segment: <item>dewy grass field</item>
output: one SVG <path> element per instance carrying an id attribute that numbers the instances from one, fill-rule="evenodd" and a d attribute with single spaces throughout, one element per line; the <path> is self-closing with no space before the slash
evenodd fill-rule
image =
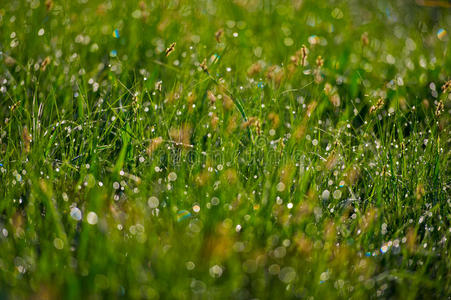
<path id="1" fill-rule="evenodd" d="M 2 0 L 0 10 L 0 298 L 5 299 L 224 299 L 349 299 L 449 299 L 451 292 L 450 112 L 451 78 L 450 42 L 451 12 L 449 1 L 205 1 Z"/>

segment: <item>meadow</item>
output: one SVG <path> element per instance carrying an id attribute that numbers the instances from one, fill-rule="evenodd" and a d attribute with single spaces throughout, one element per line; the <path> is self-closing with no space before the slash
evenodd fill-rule
<path id="1" fill-rule="evenodd" d="M 244 0 L 222 1 L 5 0 L 0 2 L 0 299 L 449 299 L 451 295 L 451 200 L 450 139 L 451 93 L 451 6 L 449 1 L 376 1 Z"/>

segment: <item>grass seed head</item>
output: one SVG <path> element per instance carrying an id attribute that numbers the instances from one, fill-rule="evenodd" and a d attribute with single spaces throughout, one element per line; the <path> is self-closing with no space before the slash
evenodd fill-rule
<path id="1" fill-rule="evenodd" d="M 248 68 L 247 73 L 249 77 L 252 77 L 260 73 L 262 69 L 261 63 L 257 62 L 253 64 Z"/>
<path id="2" fill-rule="evenodd" d="M 147 148 L 147 154 L 150 155 L 156 150 L 160 147 L 159 146 L 163 143 L 163 138 L 161 137 L 156 137 L 150 141 L 149 146 Z"/>
<path id="3" fill-rule="evenodd" d="M 236 184 L 238 180 L 238 175 L 236 170 L 232 168 L 225 170 L 223 177 L 224 176 L 225 181 L 229 184 Z"/>
<path id="4" fill-rule="evenodd" d="M 336 107 L 340 106 L 341 102 L 340 97 L 338 93 L 335 93 L 329 97 L 329 99 L 334 106 Z"/>
<path id="5" fill-rule="evenodd" d="M 307 119 L 304 118 L 302 122 L 294 129 L 293 137 L 297 140 L 299 141 L 303 139 L 304 138 L 307 131 Z"/>
<path id="6" fill-rule="evenodd" d="M 53 8 L 53 0 L 46 0 L 45 3 L 46 10 L 49 11 Z"/>
<path id="7" fill-rule="evenodd" d="M 307 237 L 303 234 L 298 234 L 294 239 L 297 251 L 302 255 L 308 257 L 310 254 L 312 250 L 312 248 L 313 242 Z"/>
<path id="8" fill-rule="evenodd" d="M 223 95 L 222 93 L 222 101 L 224 109 L 228 111 L 232 110 L 234 107 L 234 103 L 231 97 L 224 93 Z"/>
<path id="9" fill-rule="evenodd" d="M 241 129 L 243 129 L 253 126 L 255 126 L 258 121 L 258 119 L 257 118 L 252 116 L 253 117 L 249 117 L 247 121 L 244 121 L 241 125 Z"/>
<path id="10" fill-rule="evenodd" d="M 140 10 L 141 18 L 145 23 L 150 15 L 150 13 L 145 2 L 146 1 L 141 1 L 140 0 L 139 5 Z"/>
<path id="11" fill-rule="evenodd" d="M 12 57 L 8 55 L 4 54 L 4 58 L 5 56 L 4 61 L 6 66 L 12 66 L 16 64 L 16 60 Z"/>
<path id="12" fill-rule="evenodd" d="M 11 112 L 14 112 L 17 107 L 18 107 L 21 102 L 20 100 L 18 101 L 11 106 L 10 109 Z"/>
<path id="13" fill-rule="evenodd" d="M 427 99 L 423 99 L 422 102 L 422 104 L 425 110 L 427 110 L 430 106 L 429 101 Z"/>
<path id="14" fill-rule="evenodd" d="M 320 56 L 318 56 L 316 60 L 316 64 L 318 68 L 321 68 L 324 64 L 324 59 Z"/>
<path id="15" fill-rule="evenodd" d="M 348 184 L 349 185 L 351 186 L 355 184 L 359 178 L 360 174 L 360 169 L 358 165 L 353 165 L 346 173 L 346 177 Z"/>
<path id="16" fill-rule="evenodd" d="M 277 85 L 275 86 L 279 86 L 284 76 L 284 73 L 282 68 L 276 65 L 272 65 L 274 66 L 270 66 L 267 71 L 266 74 L 267 79 L 272 81 Z"/>
<path id="17" fill-rule="evenodd" d="M 205 57 L 204 59 L 200 65 L 201 69 L 206 73 L 208 74 L 209 73 L 208 70 L 207 64 L 207 60 Z"/>
<path id="18" fill-rule="evenodd" d="M 216 129 L 219 122 L 219 118 L 216 113 L 214 113 L 211 115 L 211 119 L 210 124 L 211 122 L 212 129 Z"/>
<path id="19" fill-rule="evenodd" d="M 328 157 L 325 162 L 325 169 L 330 171 L 331 170 L 336 166 L 338 162 L 338 158 L 334 151 L 328 156 Z"/>
<path id="20" fill-rule="evenodd" d="M 361 37 L 361 41 L 363 46 L 367 46 L 369 43 L 368 33 L 366 32 L 364 32 Z"/>
<path id="21" fill-rule="evenodd" d="M 425 194 L 425 189 L 424 184 L 420 183 L 419 183 L 416 188 L 415 197 L 416 195 L 417 200 L 420 200 Z"/>
<path id="22" fill-rule="evenodd" d="M 208 90 L 207 93 L 207 98 L 209 99 L 210 103 L 210 104 L 214 104 L 216 101 L 216 97 L 212 91 Z"/>
<path id="23" fill-rule="evenodd" d="M 162 90 L 162 81 L 160 80 L 161 81 L 157 81 L 155 84 L 155 90 L 161 92 Z"/>
<path id="24" fill-rule="evenodd" d="M 320 83 L 323 81 L 323 77 L 322 77 L 320 68 L 316 68 L 314 71 L 314 77 L 315 83 L 319 84 Z"/>
<path id="25" fill-rule="evenodd" d="M 189 124 L 185 124 L 180 127 L 176 128 L 172 128 L 169 132 L 169 135 L 173 142 L 175 142 L 177 146 L 190 147 L 191 147 L 190 141 L 191 139 L 192 129 L 190 125 Z"/>
<path id="26" fill-rule="evenodd" d="M 261 122 L 258 120 L 257 120 L 255 125 L 256 129 L 256 132 L 259 137 L 261 134 Z"/>
<path id="27" fill-rule="evenodd" d="M 442 92 L 444 93 L 451 92 L 451 80 L 447 80 L 449 81 L 445 82 L 445 84 L 443 84 L 442 88 Z"/>
<path id="28" fill-rule="evenodd" d="M 22 140 L 24 147 L 25 154 L 30 152 L 30 146 L 32 139 L 32 137 L 28 130 L 29 129 L 25 126 L 22 131 Z"/>
<path id="29" fill-rule="evenodd" d="M 416 251 L 417 247 L 417 242 L 416 244 L 417 238 L 417 234 L 415 229 L 411 227 L 409 227 L 407 231 L 406 238 L 407 249 L 412 253 Z"/>
<path id="30" fill-rule="evenodd" d="M 305 67 L 307 65 L 308 51 L 307 47 L 304 45 L 302 45 L 300 52 L 301 50 L 301 66 Z"/>
<path id="31" fill-rule="evenodd" d="M 41 71 L 45 71 L 47 67 L 50 64 L 51 60 L 51 59 L 48 55 L 42 62 L 40 68 Z"/>
<path id="32" fill-rule="evenodd" d="M 226 131 L 229 135 L 233 133 L 237 127 L 237 119 L 235 115 L 232 115 L 232 117 L 230 117 L 227 126 Z"/>
<path id="33" fill-rule="evenodd" d="M 215 37 L 216 40 L 218 44 L 219 43 L 221 42 L 221 38 L 223 35 L 224 31 L 221 27 L 217 32 L 216 30 Z"/>
<path id="34" fill-rule="evenodd" d="M 170 55 L 175 49 L 176 43 L 174 42 L 166 49 L 165 53 L 166 57 Z"/>
<path id="35" fill-rule="evenodd" d="M 309 104 L 307 107 L 307 109 L 306 114 L 307 118 L 311 118 L 310 117 L 315 110 L 317 106 L 318 102 L 314 100 L 310 103 Z"/>
<path id="36" fill-rule="evenodd" d="M 272 112 L 268 114 L 268 120 L 271 121 L 272 125 L 272 128 L 278 128 L 280 123 L 280 119 L 279 115 L 273 112 Z"/>
<path id="37" fill-rule="evenodd" d="M 326 83 L 324 87 L 324 91 L 326 95 L 330 95 L 333 89 L 332 85 L 330 83 Z"/>
<path id="38" fill-rule="evenodd" d="M 436 107 L 435 114 L 436 117 L 439 117 L 444 110 L 444 104 L 442 100 L 441 100 L 437 103 Z"/>
<path id="39" fill-rule="evenodd" d="M 383 107 L 385 103 L 384 98 L 380 97 L 375 105 L 371 106 L 369 112 L 370 114 L 373 113 L 377 112 L 379 110 L 383 108 L 381 107 Z"/>

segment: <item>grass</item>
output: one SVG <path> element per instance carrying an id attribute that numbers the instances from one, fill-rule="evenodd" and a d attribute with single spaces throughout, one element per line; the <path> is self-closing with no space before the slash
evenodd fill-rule
<path id="1" fill-rule="evenodd" d="M 449 33 L 451 22 L 447 1 L 425 5 L 403 1 L 167 1 L 4 1 L 0 6 L 0 299 L 38 298 L 65 299 L 127 298 L 172 299 L 258 298 L 357 299 L 368 298 L 445 299 L 451 295 L 450 212 L 450 87 Z"/>

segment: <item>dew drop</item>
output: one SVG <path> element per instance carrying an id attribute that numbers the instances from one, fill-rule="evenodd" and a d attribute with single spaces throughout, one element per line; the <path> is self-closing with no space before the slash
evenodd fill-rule
<path id="1" fill-rule="evenodd" d="M 335 190 L 337 191 L 334 191 L 333 195 L 334 199 L 338 199 L 337 200 L 341 198 L 342 194 L 343 193 L 339 190 Z"/>
<path id="2" fill-rule="evenodd" d="M 330 193 L 327 189 L 323 191 L 321 195 L 321 196 L 323 200 L 328 200 L 330 196 Z"/>
<path id="3" fill-rule="evenodd" d="M 96 213 L 91 211 L 91 212 L 88 213 L 87 217 L 87 221 L 90 225 L 94 225 L 97 224 L 98 220 L 98 217 Z"/>
<path id="4" fill-rule="evenodd" d="M 149 207 L 153 209 L 153 208 L 157 208 L 159 205 L 159 199 L 157 197 L 153 196 L 152 196 L 148 199 L 148 203 L 147 201 Z"/>
<path id="5" fill-rule="evenodd" d="M 82 219 L 82 214 L 79 208 L 75 207 L 73 207 L 72 209 L 71 207 L 70 215 L 74 220 L 79 221 Z"/>

